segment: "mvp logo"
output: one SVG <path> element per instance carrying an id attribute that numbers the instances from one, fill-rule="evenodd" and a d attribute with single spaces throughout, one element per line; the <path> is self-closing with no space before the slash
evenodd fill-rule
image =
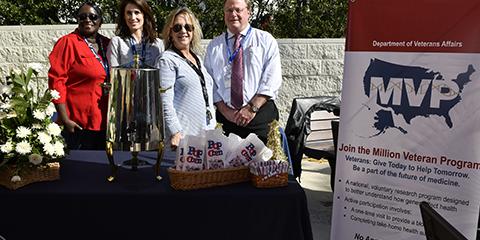
<path id="1" fill-rule="evenodd" d="M 373 127 L 379 131 L 374 136 L 384 133 L 387 128 L 395 128 L 399 130 L 403 133 L 408 133 L 405 129 L 395 125 L 393 121 L 393 114 L 400 115 L 404 118 L 406 123 L 410 124 L 412 119 L 420 116 L 428 118 L 432 115 L 444 117 L 446 125 L 452 129 L 453 123 L 449 114 L 450 110 L 461 101 L 462 91 L 467 84 L 472 81 L 470 77 L 475 70 L 472 65 L 465 66 L 465 70 L 459 72 L 454 79 L 445 79 L 440 72 L 436 72 L 426 68 L 414 66 L 405 66 L 387 62 L 377 59 L 372 59 L 367 69 L 363 78 L 364 94 L 381 108 L 375 114 Z"/>
<path id="2" fill-rule="evenodd" d="M 370 81 L 370 98 L 379 100 L 381 104 L 385 105 L 389 104 L 399 106 L 403 104 L 406 104 L 411 107 L 420 107 L 428 95 L 427 102 L 430 108 L 440 108 L 440 102 L 443 100 L 452 100 L 459 95 L 459 88 L 456 82 L 444 80 L 422 79 L 419 82 L 418 86 L 416 87 L 413 79 L 405 78 L 391 78 L 386 81 L 382 78 L 378 77 L 372 77 Z M 402 102 L 402 96 L 406 96 L 406 102 Z"/>

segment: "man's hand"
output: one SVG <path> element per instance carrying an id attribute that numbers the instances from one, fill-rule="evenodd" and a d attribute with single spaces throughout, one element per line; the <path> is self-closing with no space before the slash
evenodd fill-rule
<path id="1" fill-rule="evenodd" d="M 234 121 L 231 121 L 235 123 L 239 126 L 245 127 L 246 126 L 252 121 L 256 114 L 257 113 L 253 113 L 249 108 L 251 107 L 248 105 L 246 105 L 239 110 L 235 112 L 234 119 Z"/>
<path id="2" fill-rule="evenodd" d="M 236 123 L 235 113 L 238 111 L 228 106 L 222 101 L 219 102 L 215 103 L 216 106 L 218 111 L 229 121 L 233 123 Z"/>

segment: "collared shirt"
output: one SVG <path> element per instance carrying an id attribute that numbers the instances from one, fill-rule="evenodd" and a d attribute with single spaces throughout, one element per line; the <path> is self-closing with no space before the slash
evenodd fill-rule
<path id="1" fill-rule="evenodd" d="M 256 94 L 260 94 L 268 96 L 275 100 L 282 82 L 281 63 L 278 45 L 275 39 L 270 33 L 254 28 L 252 28 L 251 32 L 247 35 L 250 25 L 241 32 L 244 39 L 242 44 L 243 52 L 244 78 L 243 105 L 246 105 Z M 230 101 L 231 81 L 231 66 L 229 66 L 229 58 L 228 54 L 234 52 L 234 35 L 228 31 L 213 39 L 207 47 L 205 58 L 205 66 L 215 82 L 214 87 L 214 102 L 224 101 L 227 105 L 232 106 Z M 227 34 L 228 44 L 230 51 L 227 50 L 227 44 L 225 40 L 225 34 Z"/>
<path id="2" fill-rule="evenodd" d="M 108 47 L 107 53 L 107 57 L 111 66 L 114 67 L 122 66 L 123 67 L 133 67 L 133 51 L 132 44 L 130 38 L 126 39 L 122 38 L 119 36 L 114 36 L 111 41 Z M 140 56 L 145 56 L 145 65 L 153 67 L 157 58 L 164 50 L 163 42 L 157 37 L 153 43 L 147 42 L 145 46 L 145 53 L 142 53 L 143 50 L 142 43 L 136 43 L 135 48 Z"/>
<path id="3" fill-rule="evenodd" d="M 101 85 L 106 77 L 106 73 L 104 68 L 86 43 L 83 37 L 78 34 L 78 29 L 74 32 L 62 37 L 58 40 L 49 56 L 49 60 L 51 66 L 48 73 L 49 88 L 57 90 L 60 94 L 60 98 L 51 102 L 57 104 L 65 104 L 68 117 L 86 130 L 104 130 L 106 125 L 106 118 L 108 98 L 102 95 L 102 90 Z M 104 50 L 107 46 L 110 39 L 100 35 Z M 97 54 L 102 57 L 101 53 Z"/>

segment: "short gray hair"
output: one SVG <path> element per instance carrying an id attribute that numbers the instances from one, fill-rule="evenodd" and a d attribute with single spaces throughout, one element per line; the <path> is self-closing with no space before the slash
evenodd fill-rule
<path id="1" fill-rule="evenodd" d="M 244 1 L 246 4 L 248 9 L 251 10 L 252 8 L 252 1 L 248 0 L 244 0 Z M 223 5 L 224 3 L 224 7 L 227 0 L 224 0 L 224 1 Z"/>

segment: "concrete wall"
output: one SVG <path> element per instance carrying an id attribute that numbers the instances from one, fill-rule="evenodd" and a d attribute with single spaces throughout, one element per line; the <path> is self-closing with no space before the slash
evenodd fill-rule
<path id="1" fill-rule="evenodd" d="M 301 96 L 339 95 L 341 90 L 341 82 L 343 70 L 344 47 L 345 39 L 278 39 L 282 61 L 283 83 L 277 103 L 280 111 L 281 124 L 286 123 L 293 98 Z M 74 30 L 77 25 L 42 25 L 40 26 L 0 26 L 0 77 L 2 81 L 11 69 L 24 69 L 33 63 L 42 65 L 40 76 L 46 76 L 49 69 L 48 56 L 58 38 Z M 110 37 L 114 35 L 115 24 L 104 24 L 101 29 L 101 33 Z M 202 44 L 206 46 L 210 40 L 203 40 Z"/>

